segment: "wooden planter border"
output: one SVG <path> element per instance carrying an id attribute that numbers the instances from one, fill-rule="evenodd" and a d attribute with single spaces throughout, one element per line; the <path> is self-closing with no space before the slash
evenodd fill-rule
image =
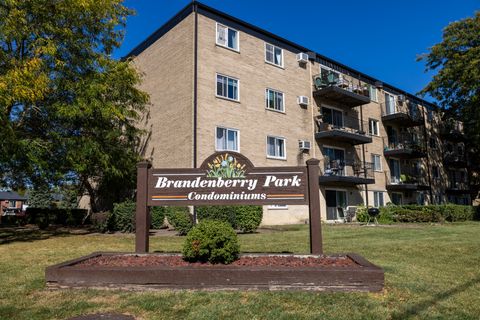
<path id="1" fill-rule="evenodd" d="M 218 265 L 210 267 L 183 266 L 109 267 L 98 267 L 74 266 L 80 262 L 103 255 L 134 255 L 131 253 L 97 252 L 89 255 L 51 266 L 46 268 L 46 278 L 47 286 L 54 288 L 70 287 L 75 288 L 90 287 L 95 288 L 146 289 L 182 289 L 205 290 L 294 290 L 317 291 L 382 291 L 384 284 L 384 271 L 357 254 L 351 253 L 333 256 L 346 256 L 353 260 L 358 266 L 351 267 L 347 266 L 340 267 L 328 266 L 309 267 L 235 266 L 236 267 Z M 293 256 L 285 254 L 247 254 L 244 256 Z M 298 257 L 320 257 L 317 255 L 292 255 Z M 176 254 L 151 254 L 155 255 L 178 255 Z"/>

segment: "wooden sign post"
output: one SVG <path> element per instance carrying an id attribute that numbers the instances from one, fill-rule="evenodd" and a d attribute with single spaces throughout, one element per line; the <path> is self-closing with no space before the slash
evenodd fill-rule
<path id="1" fill-rule="evenodd" d="M 310 250 L 312 254 L 323 254 L 322 245 L 319 194 L 319 168 L 317 159 L 311 159 L 307 161 L 307 166 L 287 167 L 255 167 L 245 156 L 234 152 L 217 152 L 206 159 L 200 168 L 168 169 L 153 169 L 148 162 L 142 162 L 137 165 L 136 239 L 136 253 L 144 253 L 149 251 L 149 231 L 150 221 L 149 206 L 187 206 L 210 205 L 265 205 L 278 204 L 309 205 L 310 233 Z"/>

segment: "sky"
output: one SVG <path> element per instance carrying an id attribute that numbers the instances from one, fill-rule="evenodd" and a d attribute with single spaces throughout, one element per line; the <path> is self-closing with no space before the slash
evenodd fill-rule
<path id="1" fill-rule="evenodd" d="M 395 1 L 363 0 L 333 0 L 327 1 L 315 0 L 204 0 L 201 2 L 280 36 L 408 92 L 415 94 L 419 91 L 430 81 L 432 73 L 425 73 L 424 63 L 415 61 L 418 55 L 428 52 L 428 48 L 442 40 L 442 29 L 450 23 L 473 15 L 475 11 L 480 10 L 480 0 L 399 0 Z M 122 57 L 172 17 L 191 1 L 187 0 L 127 0 L 123 3 L 128 7 L 135 10 L 136 14 L 128 18 L 125 38 L 122 46 L 113 54 L 117 59 Z"/>

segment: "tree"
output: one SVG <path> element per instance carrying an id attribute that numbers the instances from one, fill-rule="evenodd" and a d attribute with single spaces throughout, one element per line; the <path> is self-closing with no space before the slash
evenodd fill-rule
<path id="1" fill-rule="evenodd" d="M 480 10 L 474 16 L 449 24 L 443 31 L 443 38 L 441 42 L 431 47 L 428 53 L 420 56 L 419 60 L 426 61 L 426 71 L 432 71 L 436 72 L 431 81 L 420 93 L 429 94 L 438 101 L 444 112 L 445 119 L 452 117 L 463 121 L 466 135 L 471 153 L 471 159 L 474 163 L 473 169 L 480 164 L 480 156 L 478 150 L 480 143 Z M 473 171 L 471 177 L 475 179 L 478 175 Z"/>
<path id="2" fill-rule="evenodd" d="M 141 78 L 129 61 L 119 61 L 111 58 L 112 51 L 120 46 L 127 16 L 133 12 L 123 6 L 121 0 L 77 0 L 65 1 L 43 0 L 2 0 L 0 4 L 0 141 L 0 186 L 14 187 L 56 185 L 64 183 L 75 184 L 90 195 L 92 208 L 96 210 L 101 190 L 105 190 L 105 183 L 115 184 L 113 195 L 119 195 L 125 190 L 133 188 L 135 164 L 138 159 L 137 144 L 142 133 L 135 125 L 142 115 L 148 100 L 148 95 L 137 88 Z"/>

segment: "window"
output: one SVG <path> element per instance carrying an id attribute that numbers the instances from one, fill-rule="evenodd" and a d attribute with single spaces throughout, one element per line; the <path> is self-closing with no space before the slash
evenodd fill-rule
<path id="1" fill-rule="evenodd" d="M 436 139 L 432 137 L 429 140 L 430 147 L 433 149 L 436 149 L 437 147 Z"/>
<path id="2" fill-rule="evenodd" d="M 379 134 L 379 120 L 369 119 L 369 134 L 371 135 L 378 136 Z"/>
<path id="3" fill-rule="evenodd" d="M 217 96 L 227 98 L 227 99 L 239 101 L 239 80 L 226 76 L 218 74 L 217 75 L 216 79 L 217 85 L 216 92 Z"/>
<path id="4" fill-rule="evenodd" d="M 387 115 L 394 114 L 396 113 L 395 100 L 395 99 L 394 95 L 387 93 L 385 93 L 385 111 Z"/>
<path id="5" fill-rule="evenodd" d="M 322 107 L 322 119 L 324 123 L 327 123 L 332 125 L 333 127 L 338 128 L 343 128 L 344 124 L 343 117 L 343 112 L 338 110 L 324 107 Z"/>
<path id="6" fill-rule="evenodd" d="M 330 69 L 328 69 L 324 67 L 320 67 L 320 74 L 322 81 L 323 82 L 330 85 L 335 84 L 339 84 L 340 82 L 340 74 L 337 72 Z"/>
<path id="7" fill-rule="evenodd" d="M 267 136 L 267 157 L 271 158 L 286 159 L 285 143 L 285 139 L 283 138 L 275 137 L 271 136 Z"/>
<path id="8" fill-rule="evenodd" d="M 266 108 L 269 109 L 277 111 L 284 112 L 284 94 L 281 92 L 270 89 L 266 89 Z"/>
<path id="9" fill-rule="evenodd" d="M 376 154 L 372 154 L 372 159 L 373 167 L 374 171 L 382 171 L 381 156 Z"/>
<path id="10" fill-rule="evenodd" d="M 270 44 L 266 43 L 265 46 L 265 58 L 266 62 L 282 67 L 283 67 L 283 50 L 280 48 Z"/>
<path id="11" fill-rule="evenodd" d="M 433 112 L 432 110 L 428 110 L 427 114 L 427 118 L 429 122 L 432 122 L 433 120 Z"/>
<path id="12" fill-rule="evenodd" d="M 371 85 L 369 85 L 369 93 L 371 101 L 378 102 L 377 88 Z"/>
<path id="13" fill-rule="evenodd" d="M 438 166 L 433 166 L 432 169 L 432 174 L 434 179 L 438 179 L 439 177 L 439 173 Z"/>
<path id="14" fill-rule="evenodd" d="M 220 127 L 216 127 L 216 151 L 232 151 L 239 152 L 239 131 L 234 129 Z"/>
<path id="15" fill-rule="evenodd" d="M 239 38 L 238 31 L 217 23 L 216 43 L 221 46 L 227 47 L 236 51 L 239 51 Z"/>
<path id="16" fill-rule="evenodd" d="M 288 209 L 288 205 L 270 205 L 269 204 L 268 209 L 275 210 L 284 210 Z"/>
<path id="17" fill-rule="evenodd" d="M 384 192 L 373 191 L 374 197 L 374 207 L 376 207 L 376 208 L 384 206 Z"/>
<path id="18" fill-rule="evenodd" d="M 391 200 L 393 204 L 397 205 L 401 205 L 402 203 L 402 194 L 400 193 L 392 193 L 391 196 Z"/>
<path id="19" fill-rule="evenodd" d="M 14 200 L 9 200 L 9 207 L 11 208 L 15 208 L 16 206 L 16 201 Z"/>

